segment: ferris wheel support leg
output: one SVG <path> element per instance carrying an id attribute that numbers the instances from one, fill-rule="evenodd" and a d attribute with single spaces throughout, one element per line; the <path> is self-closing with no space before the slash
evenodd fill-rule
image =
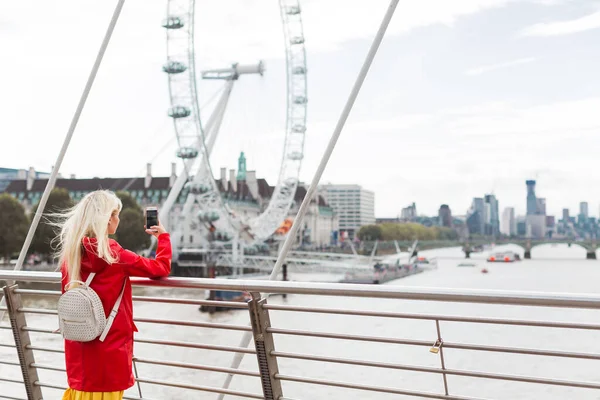
<path id="1" fill-rule="evenodd" d="M 275 265 L 270 276 L 270 280 L 275 280 L 292 245 L 304 218 L 311 200 L 314 196 L 323 173 L 356 99 L 380 45 L 398 4 L 400 0 L 392 0 L 385 15 L 368 53 L 347 101 L 329 142 L 328 146 L 299 209 L 298 213 L 286 238 Z M 236 353 L 230 368 L 238 369 L 243 357 L 243 353 Z M 240 347 L 247 347 L 252 337 L 252 333 L 246 331 L 240 343 Z M 223 388 L 228 388 L 232 379 L 233 375 L 229 374 L 227 377 Z M 218 398 L 222 400 L 224 396 L 222 393 Z"/>
<path id="2" fill-rule="evenodd" d="M 225 83 L 225 88 L 217 104 L 217 106 L 210 118 L 207 124 L 207 131 L 208 129 L 207 139 L 208 143 L 206 149 L 209 156 L 212 152 L 222 123 L 231 93 L 233 88 L 234 80 L 230 80 Z"/>
<path id="3" fill-rule="evenodd" d="M 233 81 L 227 81 L 228 88 L 223 93 L 218 103 L 217 107 L 213 112 L 210 117 L 206 127 L 206 131 L 210 137 L 209 145 L 206 149 L 206 155 L 202 155 L 203 159 L 199 165 L 196 173 L 193 182 L 198 183 L 202 182 L 206 173 L 208 173 L 209 157 L 217 137 L 226 109 L 231 92 Z M 188 195 L 180 218 L 185 222 L 188 218 L 195 200 L 195 195 Z"/>
<path id="4" fill-rule="evenodd" d="M 177 178 L 168 196 L 159 212 L 159 219 L 167 229 L 176 227 L 177 226 L 169 227 L 169 218 L 170 212 L 174 205 L 188 179 L 188 172 L 193 166 L 195 160 L 185 160 L 185 168 Z M 215 124 L 220 127 L 224 112 L 230 96 L 232 88 L 232 83 L 227 82 L 228 88 L 225 89 L 218 102 L 217 108 L 213 112 L 206 125 L 205 133 L 209 138 L 209 144 L 207 148 L 208 155 L 210 155 L 218 133 L 218 128 L 214 131 Z M 156 239 L 153 236 L 150 249 L 153 247 Z M 199 148 L 203 144 L 198 142 L 194 147 Z M 199 164 L 204 166 L 204 163 Z"/>
<path id="5" fill-rule="evenodd" d="M 75 112 L 72 118 L 69 128 L 45 189 L 39 202 L 38 207 L 31 224 L 16 264 L 14 270 L 17 271 L 21 270 L 26 256 L 50 194 L 55 184 L 61 165 L 66 153 L 82 112 L 85 105 L 98 71 L 123 7 L 125 0 L 119 0 L 116 6 L 98 53 Z M 6 300 L 3 296 L 0 302 L 0 306 L 4 307 L 6 304 Z M 0 311 L 0 322 L 4 316 L 4 311 Z M 7 282 L 7 287 L 15 283 L 13 282 Z"/>

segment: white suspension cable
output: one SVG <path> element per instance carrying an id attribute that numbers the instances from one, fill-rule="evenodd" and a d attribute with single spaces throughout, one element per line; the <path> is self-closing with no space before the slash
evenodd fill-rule
<path id="1" fill-rule="evenodd" d="M 269 279 L 274 281 L 277 276 L 293 243 L 307 211 L 309 205 L 317 190 L 318 185 L 339 137 L 364 81 L 398 4 L 400 0 L 391 0 L 390 4 L 372 44 L 338 121 L 331 138 L 308 190 L 305 196 L 290 230 L 287 235 Z M 243 357 L 243 353 L 235 353 L 231 368 L 238 369 Z M 247 347 L 250 341 L 252 333 L 246 332 L 240 343 L 240 347 Z M 223 388 L 228 388 L 232 379 L 233 375 L 229 374 L 227 377 Z M 224 397 L 220 394 L 219 398 L 220 400 Z"/>
<path id="2" fill-rule="evenodd" d="M 60 167 L 68 148 L 78 122 L 93 84 L 103 58 L 124 4 L 125 0 L 119 0 L 112 17 L 93 66 L 73 117 L 66 136 L 45 189 L 41 198 L 35 215 L 29 228 L 29 230 L 22 248 L 14 270 L 18 271 L 22 269 L 23 263 L 42 215 L 51 191 L 54 187 Z M 4 306 L 6 301 L 5 298 L 1 298 L 0 305 Z M 4 316 L 4 312 L 0 310 L 0 322 Z M 10 286 L 15 282 L 6 282 Z"/>

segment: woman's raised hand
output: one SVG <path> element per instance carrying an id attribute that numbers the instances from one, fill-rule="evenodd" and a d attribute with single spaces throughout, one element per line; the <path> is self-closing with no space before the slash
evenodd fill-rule
<path id="1" fill-rule="evenodd" d="M 143 226 L 147 229 L 145 229 L 146 233 L 147 233 L 157 238 L 160 234 L 165 233 L 167 232 L 163 225 L 159 222 L 158 225 L 153 226 L 149 229 L 145 226 Z"/>

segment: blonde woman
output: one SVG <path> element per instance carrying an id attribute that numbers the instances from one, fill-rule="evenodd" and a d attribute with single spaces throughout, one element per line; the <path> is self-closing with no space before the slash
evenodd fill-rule
<path id="1" fill-rule="evenodd" d="M 62 292 L 71 280 L 86 280 L 91 271 L 97 273 L 89 287 L 95 290 L 102 302 L 105 314 L 109 314 L 124 286 L 123 298 L 111 329 L 103 342 L 97 339 L 89 342 L 80 342 L 65 340 L 65 351 L 66 367 L 69 387 L 63 396 L 63 400 L 121 400 L 125 390 L 134 385 L 134 378 L 132 373 L 133 335 L 137 330 L 133 320 L 132 303 L 131 276 L 144 277 L 167 277 L 171 269 L 171 246 L 170 237 L 161 224 L 146 229 L 147 233 L 156 237 L 158 242 L 155 259 L 144 258 L 124 248 L 107 236 L 115 233 L 119 224 L 119 216 L 122 206 L 120 199 L 111 191 L 95 191 L 87 195 L 74 207 L 62 216 L 60 224 L 59 245 L 59 253 L 62 277 Z"/>

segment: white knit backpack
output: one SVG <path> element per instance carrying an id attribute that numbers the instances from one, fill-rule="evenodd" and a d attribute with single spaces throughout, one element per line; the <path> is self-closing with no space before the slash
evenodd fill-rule
<path id="1" fill-rule="evenodd" d="M 89 342 L 99 337 L 99 341 L 104 341 L 111 327 L 116 316 L 121 302 L 125 287 L 125 283 L 107 319 L 106 318 L 101 300 L 97 294 L 90 286 L 93 279 L 96 274 L 91 272 L 86 282 L 75 280 L 70 281 L 65 287 L 65 293 L 60 296 L 58 303 L 58 307 L 59 329 L 64 339 L 81 342 Z M 82 285 L 69 290 L 68 287 L 76 282 Z"/>

